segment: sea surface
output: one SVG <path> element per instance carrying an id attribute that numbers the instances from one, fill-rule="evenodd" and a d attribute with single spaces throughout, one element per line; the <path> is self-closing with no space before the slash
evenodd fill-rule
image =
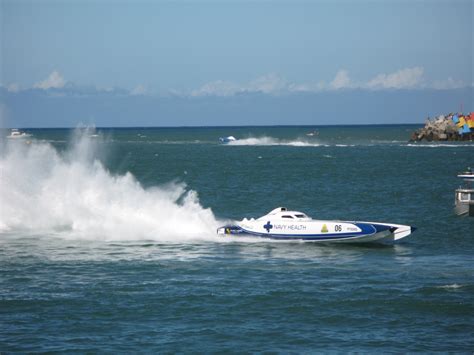
<path id="1" fill-rule="evenodd" d="M 443 352 L 472 353 L 474 349 L 474 218 L 458 217 L 453 212 L 454 190 L 461 183 L 455 174 L 474 164 L 474 143 L 407 143 L 414 126 L 330 126 L 320 127 L 137 128 L 131 129 L 29 129 L 33 137 L 19 140 L 4 139 L 8 132 L 2 131 L 0 143 L 0 352 L 161 352 L 234 353 L 251 352 Z M 312 242 L 280 242 L 215 236 L 217 227 L 229 221 L 261 216 L 279 206 L 302 211 L 315 218 L 388 222 L 416 226 L 418 231 L 394 246 L 321 244 Z M 231 144 L 219 144 L 218 137 L 232 135 L 240 140 Z"/>

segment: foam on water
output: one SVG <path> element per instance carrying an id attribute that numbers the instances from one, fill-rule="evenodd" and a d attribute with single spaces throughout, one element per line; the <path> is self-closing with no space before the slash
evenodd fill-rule
<path id="1" fill-rule="evenodd" d="M 293 140 L 282 140 L 271 137 L 263 136 L 261 137 L 252 137 L 241 139 L 227 143 L 227 145 L 234 146 L 284 146 L 307 147 L 317 147 L 322 145 L 317 142 L 310 142 L 299 139 Z"/>
<path id="2" fill-rule="evenodd" d="M 196 192 L 187 189 L 185 184 L 174 182 L 148 189 L 143 188 L 132 174 L 112 175 L 99 160 L 101 138 L 90 139 L 91 131 L 81 129 L 81 133 L 76 133 L 67 150 L 61 153 L 47 142 L 33 141 L 3 141 L 0 156 L 0 233 L 19 231 L 38 233 L 52 233 L 67 237 L 110 240 L 129 240 L 148 239 L 164 241 L 182 241 L 192 239 L 215 239 L 215 231 L 218 224 L 211 210 L 203 208 L 200 204 Z"/>
<path id="3" fill-rule="evenodd" d="M 456 144 L 436 143 L 430 144 L 426 143 L 422 143 L 418 144 L 412 144 L 400 145 L 403 146 L 411 147 L 424 148 L 452 148 L 469 147 L 473 148 L 474 144 Z"/>
<path id="4" fill-rule="evenodd" d="M 455 290 L 463 287 L 462 285 L 456 284 L 449 284 L 447 285 L 437 286 L 437 288 L 439 288 L 449 290 Z"/>

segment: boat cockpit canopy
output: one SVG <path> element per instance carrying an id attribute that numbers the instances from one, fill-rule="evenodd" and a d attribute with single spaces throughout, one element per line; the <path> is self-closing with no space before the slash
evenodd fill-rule
<path id="1" fill-rule="evenodd" d="M 298 220 L 305 219 L 303 220 L 311 219 L 310 217 L 305 214 L 301 212 L 295 211 L 290 211 L 285 207 L 279 207 L 269 212 L 266 216 L 260 217 L 263 218 L 268 218 L 266 217 L 271 216 L 274 218 L 280 218 L 284 220 Z"/>

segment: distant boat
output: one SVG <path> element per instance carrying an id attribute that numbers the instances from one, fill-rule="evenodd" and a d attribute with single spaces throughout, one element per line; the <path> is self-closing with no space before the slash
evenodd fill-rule
<path id="1" fill-rule="evenodd" d="M 466 182 L 465 186 L 462 186 L 455 190 L 455 213 L 458 215 L 463 215 L 474 216 L 474 190 L 471 185 L 472 182 L 474 182 L 474 174 L 469 167 L 468 171 L 458 174 L 457 176 L 462 179 Z"/>
<path id="2" fill-rule="evenodd" d="M 232 142 L 238 140 L 233 136 L 229 136 L 225 137 L 220 137 L 219 139 L 221 143 L 227 143 Z"/>
<path id="3" fill-rule="evenodd" d="M 315 136 L 318 136 L 319 134 L 319 132 L 317 131 L 313 131 L 308 133 L 305 135 L 311 137 Z"/>
<path id="4" fill-rule="evenodd" d="M 17 129 L 11 129 L 10 135 L 7 136 L 7 138 L 12 139 L 17 139 L 30 137 L 33 135 L 23 132 L 21 132 Z"/>

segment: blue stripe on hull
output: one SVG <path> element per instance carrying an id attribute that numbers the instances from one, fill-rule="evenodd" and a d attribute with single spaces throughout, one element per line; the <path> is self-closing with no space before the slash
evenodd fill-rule
<path id="1" fill-rule="evenodd" d="M 259 237 L 264 238 L 286 240 L 333 240 L 354 238 L 361 237 L 372 236 L 378 233 L 389 230 L 390 228 L 389 226 L 373 224 L 357 223 L 356 224 L 362 231 L 355 233 L 337 233 L 328 234 L 330 233 L 318 234 L 282 234 L 260 233 L 249 231 L 244 229 L 240 227 L 236 230 L 235 229 L 229 234 L 234 235 L 245 235 Z"/>

